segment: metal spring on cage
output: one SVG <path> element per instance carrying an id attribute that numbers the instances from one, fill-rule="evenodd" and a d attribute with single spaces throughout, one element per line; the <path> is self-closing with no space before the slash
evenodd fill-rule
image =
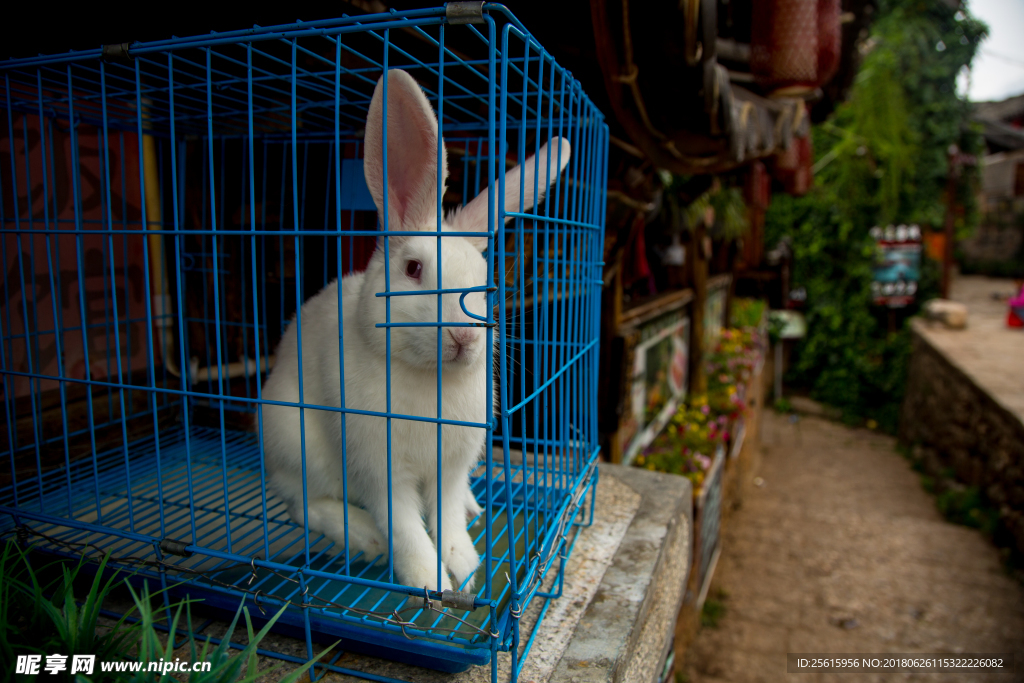
<path id="1" fill-rule="evenodd" d="M 265 615 L 266 613 L 262 605 L 259 601 L 259 598 L 261 591 L 257 590 L 253 596 L 253 601 L 255 605 L 260 609 L 261 614 Z"/>

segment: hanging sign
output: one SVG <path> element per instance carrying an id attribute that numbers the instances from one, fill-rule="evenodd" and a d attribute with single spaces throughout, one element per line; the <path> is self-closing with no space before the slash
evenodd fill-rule
<path id="1" fill-rule="evenodd" d="M 874 303 L 892 308 L 905 307 L 913 302 L 920 278 L 921 256 L 921 231 L 918 225 L 889 225 L 884 227 L 874 226 L 869 233 L 876 241 L 877 246 L 873 272 L 872 291 Z"/>

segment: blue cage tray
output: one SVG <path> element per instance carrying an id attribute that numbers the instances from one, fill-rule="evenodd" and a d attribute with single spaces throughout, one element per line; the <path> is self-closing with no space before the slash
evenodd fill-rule
<path id="1" fill-rule="evenodd" d="M 270 561 L 299 570 L 305 563 L 303 528 L 292 522 L 283 504 L 268 493 L 264 517 L 258 442 L 254 433 L 195 427 L 162 432 L 158 443 L 150 437 L 122 448 L 57 469 L 0 491 L 0 508 L 7 507 L 5 530 L 24 522 L 41 535 L 35 549 L 66 555 L 69 548 L 90 546 L 111 554 L 110 566 L 131 569 L 133 582 L 162 581 L 158 560 L 164 560 L 169 595 L 203 600 L 203 605 L 233 616 L 243 598 L 250 602 L 250 611 L 258 621 L 261 612 L 273 615 L 285 601 L 295 606 L 282 614 L 273 630 L 298 637 L 306 635 L 302 605 L 307 605 L 311 632 L 316 640 L 332 642 L 342 638 L 342 648 L 446 671 L 459 671 L 472 664 L 491 662 L 491 631 L 506 632 L 507 613 L 493 626 L 491 609 L 484 607 L 471 611 L 404 610 L 401 617 L 414 625 L 403 628 L 379 618 L 407 606 L 408 595 L 344 581 L 344 558 L 335 545 L 322 536 L 310 535 L 309 569 L 335 574 L 338 578 L 307 577 L 304 594 L 296 573 L 256 567 L 243 559 L 250 556 L 263 558 L 268 547 Z M 561 499 L 554 487 L 530 486 L 536 474 L 521 462 L 512 469 L 517 501 L 513 527 L 517 556 L 521 557 L 532 529 L 543 529 L 545 516 L 552 514 L 542 503 Z M 508 602 L 508 538 L 503 469 L 496 465 L 492 471 L 492 591 L 499 616 Z M 386 583 L 388 564 L 351 557 L 348 576 Z M 486 505 L 485 465 L 475 470 L 471 486 L 480 505 Z M 485 545 L 484 514 L 471 521 L 469 528 L 481 554 Z M 192 550 L 190 557 L 156 551 L 162 540 L 175 542 Z M 484 587 L 482 562 L 476 581 L 478 592 Z M 202 538 L 202 547 L 191 545 L 191 538 Z M 523 496 L 534 501 L 534 505 L 522 505 Z"/>

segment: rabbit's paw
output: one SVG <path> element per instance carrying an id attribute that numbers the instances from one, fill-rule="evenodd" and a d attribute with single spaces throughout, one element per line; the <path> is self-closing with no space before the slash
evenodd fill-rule
<path id="1" fill-rule="evenodd" d="M 468 534 L 464 533 L 449 541 L 445 541 L 446 549 L 444 559 L 455 580 L 455 586 L 462 586 L 463 582 L 469 577 L 468 583 L 461 589 L 471 591 L 474 585 L 474 574 L 480 563 L 480 558 Z"/>
<path id="2" fill-rule="evenodd" d="M 435 563 L 414 562 L 402 567 L 398 577 L 402 583 L 412 587 L 421 588 L 426 587 L 431 590 L 437 588 L 437 568 Z M 452 586 L 448 573 L 442 565 L 440 591 L 450 590 Z M 422 605 L 423 601 L 419 598 L 414 598 L 411 604 Z"/>
<path id="3" fill-rule="evenodd" d="M 368 512 L 360 507 L 349 505 L 347 509 L 349 555 L 351 559 L 361 553 L 360 560 L 372 564 L 376 564 L 387 560 L 388 554 L 388 546 L 387 539 L 381 533 Z M 345 541 L 343 521 L 345 517 L 341 514 L 335 514 L 330 517 L 331 526 L 330 535 L 342 546 Z M 345 509 L 339 502 L 335 502 L 339 513 Z M 311 521 L 313 516 L 311 511 Z"/>
<path id="4" fill-rule="evenodd" d="M 349 554 L 350 558 L 362 553 L 361 560 L 371 564 L 379 564 L 385 562 L 388 557 L 388 544 L 386 540 L 374 525 L 360 524 L 356 525 L 350 524 L 348 537 L 349 541 Z"/>
<path id="5" fill-rule="evenodd" d="M 312 499 L 308 503 L 308 519 L 310 532 L 323 533 L 336 544 L 334 552 L 341 553 L 346 543 L 346 519 L 349 558 L 354 558 L 361 553 L 359 560 L 371 563 L 387 560 L 388 554 L 388 544 L 386 538 L 381 534 L 369 513 L 356 505 L 346 505 L 342 502 L 331 498 Z M 296 504 L 288 509 L 292 518 L 298 525 L 303 523 L 302 508 Z"/>
<path id="6" fill-rule="evenodd" d="M 466 497 L 465 504 L 467 517 L 467 521 L 471 521 L 483 512 L 483 509 L 476 500 L 471 490 Z"/>

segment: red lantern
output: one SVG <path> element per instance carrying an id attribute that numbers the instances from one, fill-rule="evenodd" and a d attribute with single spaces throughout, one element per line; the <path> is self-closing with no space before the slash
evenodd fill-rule
<path id="1" fill-rule="evenodd" d="M 835 75 L 839 67 L 841 42 L 841 0 L 818 0 L 818 84 L 822 85 L 830 81 Z"/>
<path id="2" fill-rule="evenodd" d="M 754 3 L 751 48 L 751 69 L 758 82 L 769 89 L 805 90 L 818 87 L 833 77 L 838 69 L 841 37 L 840 26 L 841 0 L 763 0 Z"/>

